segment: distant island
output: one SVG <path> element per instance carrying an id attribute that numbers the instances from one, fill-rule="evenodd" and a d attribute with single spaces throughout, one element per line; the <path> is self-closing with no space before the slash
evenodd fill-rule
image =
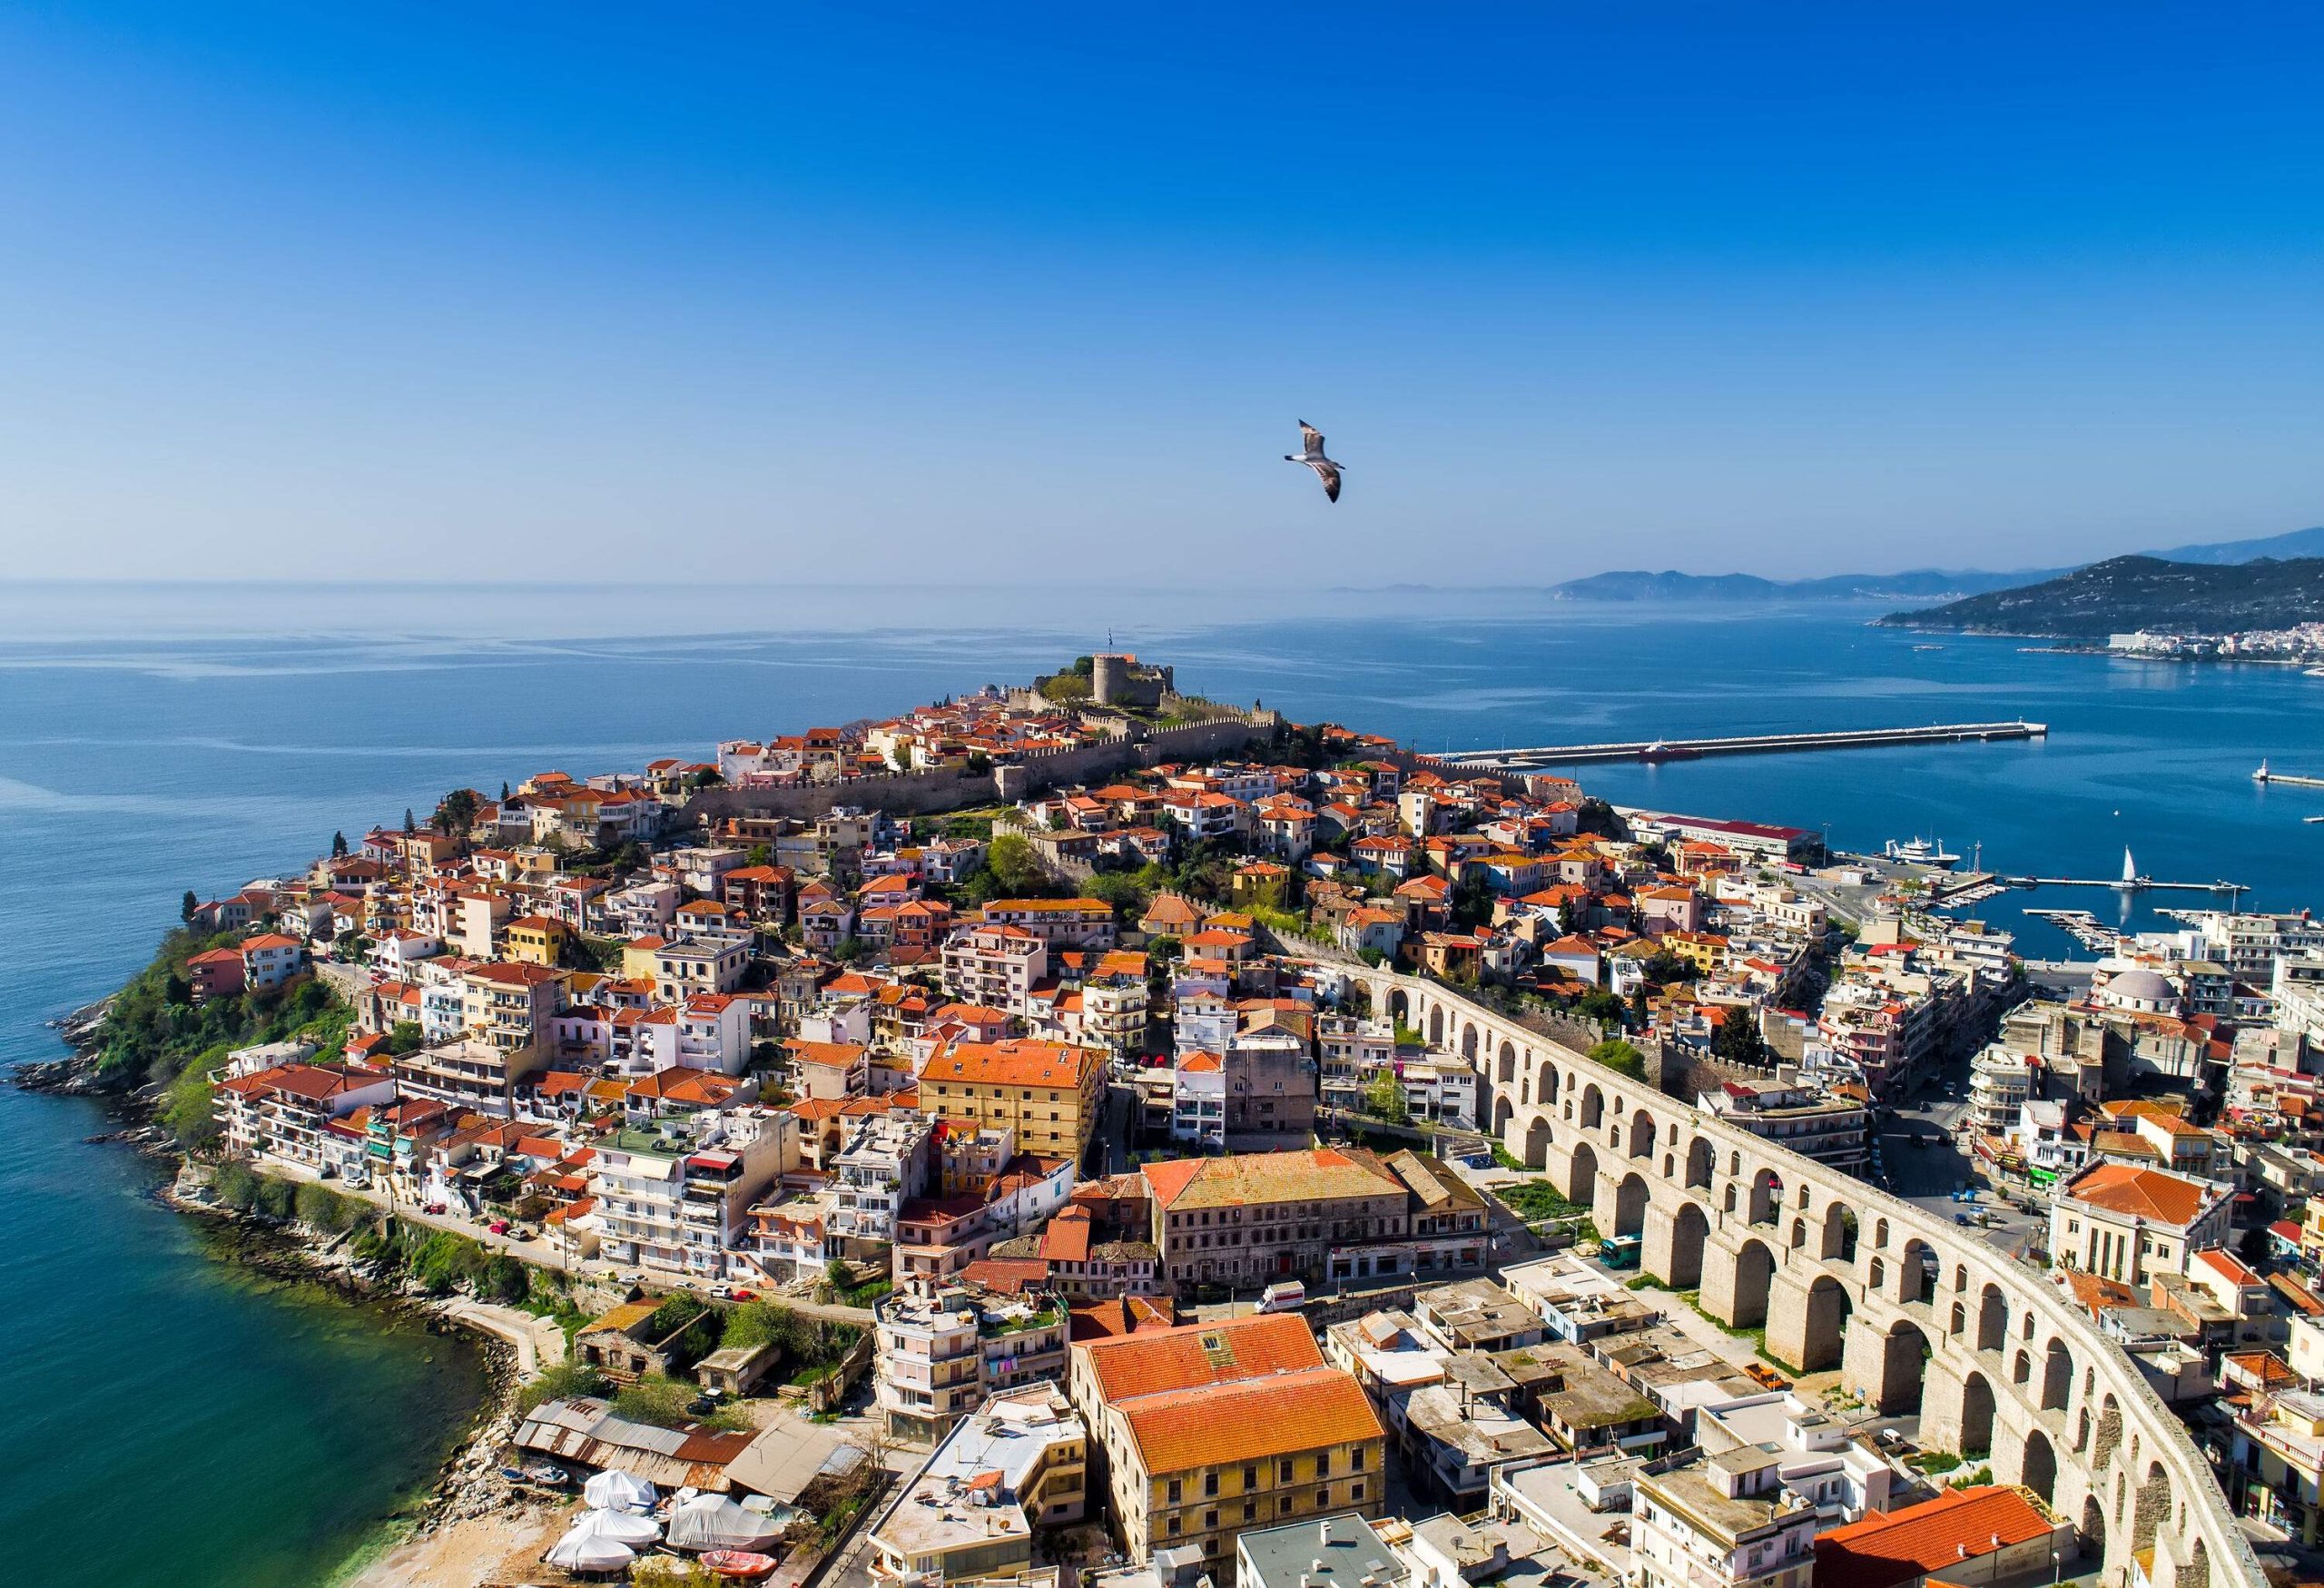
<path id="1" fill-rule="evenodd" d="M 1545 593 L 1554 599 L 1600 602 L 1689 602 L 1763 603 L 1785 601 L 1882 600 L 1960 604 L 1965 598 L 2042 587 L 2075 576 L 2076 569 L 2052 567 L 2006 571 L 1923 568 L 1885 574 L 1850 573 L 1781 580 L 1740 572 L 1704 575 L 1671 570 L 1618 570 L 1571 579 L 1549 587 Z M 2228 567 L 2270 558 L 2284 561 L 2324 557 L 2324 526 L 2252 539 L 2188 545 L 2112 560 L 2116 562 L 2141 561 Z M 2112 566 L 2100 562 L 2080 571 Z M 1956 626 L 1933 622 L 1926 626 Z"/>
<path id="2" fill-rule="evenodd" d="M 2049 570 L 2006 572 L 1924 569 L 1888 574 L 1846 574 L 1791 580 L 1775 580 L 1750 574 L 1696 575 L 1675 571 L 1630 570 L 1609 572 L 1562 582 L 1548 592 L 1557 599 L 1611 602 L 1681 601 L 1768 602 L 1787 600 L 1942 599 L 2001 588 L 2044 576 Z"/>
<path id="3" fill-rule="evenodd" d="M 2041 582 L 1970 596 L 1935 607 L 1890 614 L 1876 620 L 1882 626 L 2098 640 L 2112 635 L 2151 631 L 2221 636 L 2288 629 L 2324 620 L 2324 557 L 2219 565 L 2132 556 L 2116 557 Z"/>

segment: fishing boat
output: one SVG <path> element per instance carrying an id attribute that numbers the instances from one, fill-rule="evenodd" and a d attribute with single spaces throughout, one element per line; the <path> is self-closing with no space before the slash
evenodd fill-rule
<path id="1" fill-rule="evenodd" d="M 705 1553 L 700 1557 L 703 1564 L 720 1576 L 746 1581 L 762 1579 L 770 1574 L 779 1563 L 773 1556 L 754 1552 L 736 1550 L 716 1550 Z"/>
<path id="2" fill-rule="evenodd" d="M 1956 853 L 1945 851 L 1941 839 L 1933 843 L 1925 839 L 1916 837 L 1908 841 L 1888 840 L 1884 850 L 1887 858 L 1900 863 L 1949 871 L 1962 858 Z"/>

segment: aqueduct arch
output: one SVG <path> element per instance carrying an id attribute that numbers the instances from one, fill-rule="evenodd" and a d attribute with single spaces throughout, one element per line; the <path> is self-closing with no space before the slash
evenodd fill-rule
<path id="1" fill-rule="evenodd" d="M 1938 1448 L 1989 1449 L 1995 1477 L 2048 1494 L 2119 1582 L 2135 1547 L 2154 1550 L 2155 1582 L 2175 1588 L 2260 1584 L 2257 1563 L 2201 1455 L 2128 1359 L 2038 1276 L 1938 1218 L 1649 1089 L 1438 985 L 1385 971 L 1367 972 L 1376 1007 L 1423 1023 L 1440 1048 L 1446 1029 L 1476 1031 L 1472 1052 L 1495 1137 L 1595 1214 L 1608 1232 L 1641 1233 L 1643 1270 L 1677 1289 L 1699 1289 L 1702 1307 L 1732 1327 L 1766 1327 L 1768 1353 L 1797 1366 L 1839 1365 L 1846 1384 L 1888 1414 L 1920 1410 L 1925 1441 Z"/>

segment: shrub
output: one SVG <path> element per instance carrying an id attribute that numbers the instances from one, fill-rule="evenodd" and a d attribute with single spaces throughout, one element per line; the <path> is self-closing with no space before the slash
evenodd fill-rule
<path id="1" fill-rule="evenodd" d="M 531 1292 L 530 1276 L 526 1264 L 502 1252 L 489 1257 L 476 1282 L 477 1294 L 483 1299 L 512 1306 L 525 1301 Z"/>
<path id="2" fill-rule="evenodd" d="M 359 1201 L 341 1196 L 318 1182 L 304 1182 L 295 1189 L 292 1200 L 292 1215 L 300 1222 L 319 1230 L 339 1232 L 352 1228 L 363 1216 L 366 1208 Z"/>
<path id="3" fill-rule="evenodd" d="M 615 1414 L 631 1420 L 675 1429 L 692 1424 L 716 1430 L 734 1430 L 748 1425 L 735 1409 L 723 1406 L 698 1416 L 686 1408 L 701 1393 L 695 1386 L 657 1375 L 647 1375 L 634 1384 L 616 1390 L 611 1402 Z"/>
<path id="4" fill-rule="evenodd" d="M 518 1403 L 521 1410 L 527 1412 L 548 1401 L 602 1395 L 607 1386 L 601 1374 L 595 1367 L 576 1360 L 569 1359 L 547 1367 L 519 1389 Z"/>

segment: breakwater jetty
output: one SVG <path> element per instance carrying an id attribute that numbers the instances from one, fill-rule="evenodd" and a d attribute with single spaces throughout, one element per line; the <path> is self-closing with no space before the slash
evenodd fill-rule
<path id="1" fill-rule="evenodd" d="M 2047 736 L 2046 724 L 2015 721 L 1620 743 L 1500 748 L 1444 753 L 1433 759 L 1454 766 L 1523 769 L 1591 762 L 1679 760 L 1725 755 L 1791 753 L 1929 744 L 2024 740 Z"/>

